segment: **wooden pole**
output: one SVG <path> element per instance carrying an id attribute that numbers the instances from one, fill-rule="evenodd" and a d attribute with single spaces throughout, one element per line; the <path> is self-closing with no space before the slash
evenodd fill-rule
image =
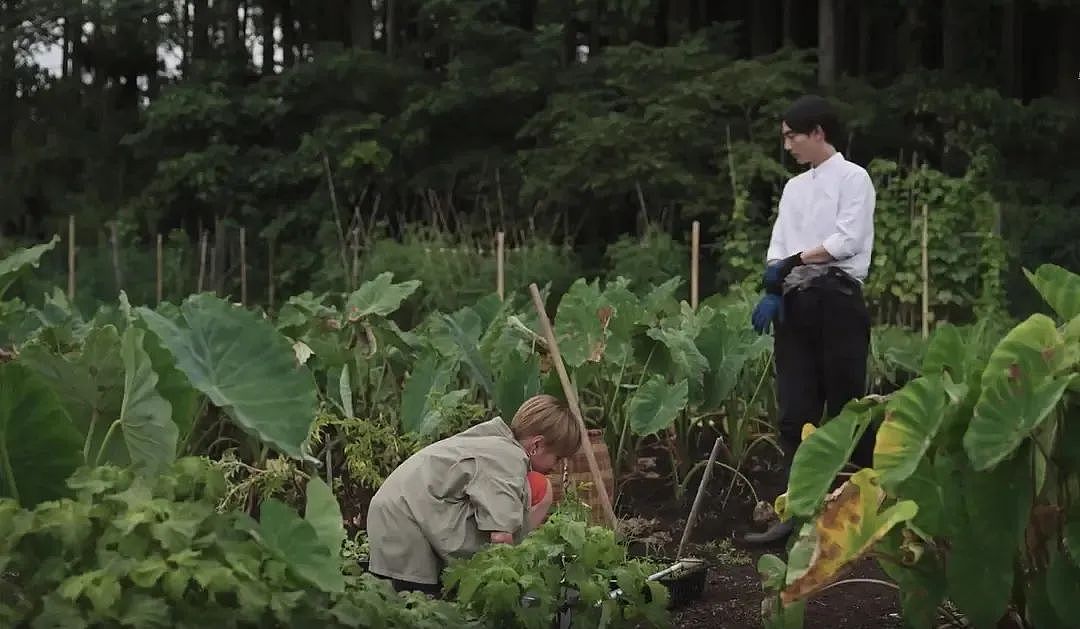
<path id="1" fill-rule="evenodd" d="M 711 476 L 712 470 L 722 445 L 722 440 L 718 437 L 715 441 L 711 452 L 694 500 L 689 517 L 685 526 L 675 559 L 678 560 L 682 558 L 684 549 L 696 520 L 704 495 L 704 491 Z"/>
<path id="2" fill-rule="evenodd" d="M 196 293 L 202 293 L 204 285 L 206 270 L 207 242 L 208 238 L 207 231 L 203 230 L 201 236 L 200 253 L 199 272 Z"/>
<path id="3" fill-rule="evenodd" d="M 163 240 L 162 236 L 159 232 L 156 236 L 156 301 L 159 305 L 163 299 Z"/>
<path id="4" fill-rule="evenodd" d="M 922 335 L 923 339 L 929 338 L 929 275 L 928 252 L 928 204 L 924 202 L 922 216 L 922 237 L 921 246 L 923 283 L 922 306 Z"/>
<path id="5" fill-rule="evenodd" d="M 496 236 L 497 262 L 497 291 L 500 301 L 504 301 L 505 291 L 504 262 L 504 247 L 505 235 L 503 231 L 499 231 Z"/>
<path id="6" fill-rule="evenodd" d="M 246 307 L 247 304 L 247 280 L 246 257 L 246 229 L 241 226 L 240 233 L 240 247 L 241 279 L 241 304 Z"/>
<path id="7" fill-rule="evenodd" d="M 536 284 L 532 283 L 529 288 L 534 306 L 537 312 L 542 329 L 548 344 L 548 348 L 562 385 L 563 390 L 572 414 L 577 421 L 580 431 L 581 447 L 585 454 L 589 465 L 594 485 L 601 498 L 602 507 L 613 530 L 617 529 L 617 521 L 607 489 L 600 474 L 588 436 L 588 432 L 581 413 L 577 396 L 566 371 L 552 326 L 545 309 L 542 297 Z"/>
<path id="8" fill-rule="evenodd" d="M 692 309 L 697 310 L 699 299 L 699 256 L 700 224 L 698 220 L 692 223 L 691 254 L 691 287 L 690 304 Z"/>
<path id="9" fill-rule="evenodd" d="M 76 283 L 76 260 L 75 237 L 75 219 L 74 215 L 69 215 L 68 234 L 68 301 L 73 302 L 75 297 Z"/>

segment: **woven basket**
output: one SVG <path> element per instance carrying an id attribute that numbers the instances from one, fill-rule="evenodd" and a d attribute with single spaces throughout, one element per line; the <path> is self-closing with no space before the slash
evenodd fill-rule
<path id="1" fill-rule="evenodd" d="M 578 498 L 590 507 L 590 524 L 605 526 L 609 526 L 603 510 L 601 497 L 594 484 L 586 453 L 580 450 L 574 456 L 564 460 L 562 469 L 553 472 L 548 475 L 553 491 L 553 503 L 559 503 L 565 492 L 565 487 L 573 486 L 577 488 Z M 614 477 L 610 454 L 603 438 L 603 429 L 590 429 L 587 434 L 589 443 L 609 499 L 614 501 Z"/>

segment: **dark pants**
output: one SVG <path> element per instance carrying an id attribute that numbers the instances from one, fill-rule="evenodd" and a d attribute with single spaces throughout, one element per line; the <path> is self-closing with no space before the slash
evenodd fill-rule
<path id="1" fill-rule="evenodd" d="M 802 426 L 807 422 L 818 426 L 822 419 L 835 417 L 847 402 L 865 395 L 870 334 L 870 320 L 859 283 L 835 268 L 806 287 L 790 291 L 784 297 L 784 320 L 775 327 L 774 350 L 778 391 L 780 443 L 785 455 L 785 475 L 789 472 L 794 453 L 801 441 Z M 850 461 L 861 467 L 871 467 L 875 432 L 872 427 L 867 428 Z"/>

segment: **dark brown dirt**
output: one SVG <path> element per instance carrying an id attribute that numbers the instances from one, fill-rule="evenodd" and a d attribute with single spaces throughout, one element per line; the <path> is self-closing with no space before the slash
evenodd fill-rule
<path id="1" fill-rule="evenodd" d="M 724 505 L 724 496 L 731 481 L 731 474 L 718 469 L 710 481 L 699 519 L 688 542 L 690 553 L 707 557 L 710 565 L 705 591 L 700 599 L 673 611 L 674 626 L 687 629 L 762 628 L 760 609 L 764 595 L 755 565 L 762 554 L 772 553 L 786 559 L 785 547 L 781 544 L 770 547 L 751 547 L 740 541 L 743 535 L 756 529 L 751 518 L 755 502 L 751 491 L 737 485 Z M 807 602 L 805 628 L 886 629 L 902 627 L 897 591 L 875 584 L 850 584 L 831 589 Z M 655 520 L 661 538 L 671 540 L 658 547 L 649 548 L 653 555 L 674 557 L 697 489 L 696 478 L 681 501 L 677 500 L 671 483 L 663 479 L 632 479 L 624 483 L 617 507 L 620 516 Z M 748 474 L 762 500 L 771 501 L 782 489 L 782 477 L 765 462 L 756 462 Z M 886 581 L 890 580 L 871 559 L 857 565 L 845 578 L 871 578 Z"/>

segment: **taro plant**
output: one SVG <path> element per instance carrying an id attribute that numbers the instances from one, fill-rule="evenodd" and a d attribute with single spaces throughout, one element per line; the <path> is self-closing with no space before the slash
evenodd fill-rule
<path id="1" fill-rule="evenodd" d="M 852 563 L 865 556 L 874 557 L 898 587 L 907 627 L 932 627 L 946 600 L 974 627 L 997 627 L 1002 620 L 1023 627 L 1074 627 L 1080 625 L 1074 594 L 1080 587 L 1080 436 L 1076 400 L 1080 345 L 1080 277 L 1052 264 L 1026 274 L 1058 318 L 1036 313 L 1013 327 L 993 344 L 974 342 L 951 324 L 937 328 L 925 352 L 921 375 L 887 398 L 873 397 L 851 402 L 838 417 L 808 435 L 796 453 L 787 493 L 776 500 L 781 517 L 804 521 L 785 562 L 768 554 L 758 563 L 768 597 L 763 608 L 768 627 L 800 627 L 806 599 L 835 584 Z M 829 496 L 825 495 L 868 423 L 880 421 L 872 468 L 859 471 Z"/>

